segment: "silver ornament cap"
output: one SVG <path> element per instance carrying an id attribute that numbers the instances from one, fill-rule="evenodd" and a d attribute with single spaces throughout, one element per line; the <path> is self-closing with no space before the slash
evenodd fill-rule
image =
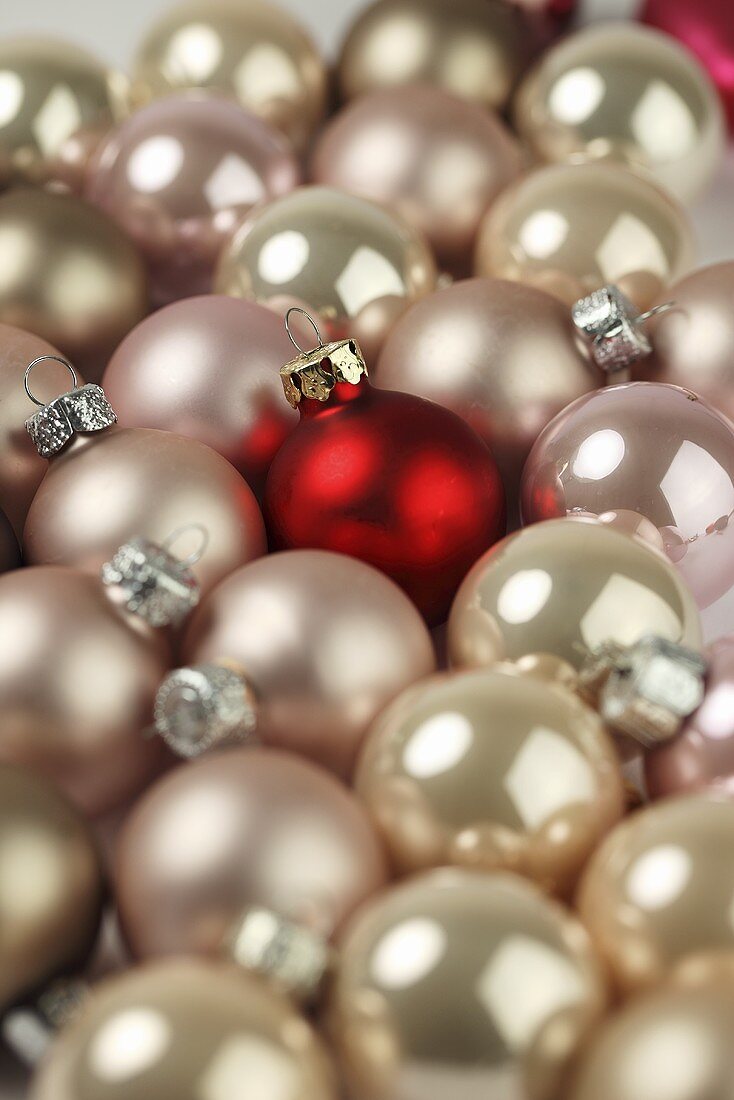
<path id="1" fill-rule="evenodd" d="M 615 285 L 606 285 L 576 302 L 572 309 L 572 315 L 575 326 L 591 341 L 592 355 L 597 365 L 608 374 L 622 370 L 652 353 L 652 345 L 644 330 L 644 324 L 654 316 L 671 308 L 674 303 L 668 303 L 641 314 L 630 300 Z"/>
<path id="2" fill-rule="evenodd" d="M 41 458 L 50 459 L 63 450 L 77 433 L 90 434 L 107 429 L 116 423 L 117 418 L 102 388 L 90 382 L 79 387 L 77 376 L 72 365 L 67 360 L 51 355 L 44 355 L 33 361 L 25 370 L 24 387 L 27 395 L 40 410 L 25 421 L 25 426 Z M 57 361 L 68 368 L 73 382 L 73 389 L 45 404 L 38 400 L 30 389 L 30 374 L 36 366 L 47 360 Z"/>
<path id="3" fill-rule="evenodd" d="M 249 972 L 253 972 L 267 978 L 300 1003 L 312 1002 L 316 998 L 332 962 L 332 951 L 325 939 L 306 927 L 289 920 L 267 908 L 253 907 L 247 909 L 228 940 L 229 953 L 235 962 Z"/>
<path id="4" fill-rule="evenodd" d="M 255 738 L 257 726 L 257 703 L 254 693 L 245 676 L 239 670 L 218 664 L 204 664 L 176 669 L 165 678 L 157 693 L 154 709 L 154 722 L 156 731 L 176 754 L 185 758 L 194 758 L 215 747 L 251 742 Z"/>
<path id="5" fill-rule="evenodd" d="M 179 626 L 200 600 L 200 586 L 191 568 L 202 558 L 209 537 L 204 529 L 193 525 L 173 533 L 162 545 L 142 537 L 131 539 L 120 547 L 108 563 L 104 564 L 101 571 L 102 580 L 105 585 L 119 588 L 128 611 L 139 615 L 156 628 Z M 198 529 L 203 537 L 201 547 L 187 558 L 179 559 L 171 551 L 172 543 L 189 529 Z"/>

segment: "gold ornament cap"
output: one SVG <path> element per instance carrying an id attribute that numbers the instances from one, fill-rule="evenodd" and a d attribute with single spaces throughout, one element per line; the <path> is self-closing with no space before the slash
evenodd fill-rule
<path id="1" fill-rule="evenodd" d="M 299 353 L 297 357 L 283 366 L 280 371 L 285 396 L 291 406 L 296 409 L 303 398 L 326 403 L 337 382 L 358 385 L 361 379 L 369 377 L 364 357 L 356 341 L 351 339 L 324 344 L 316 322 L 307 312 L 299 307 L 292 307 L 285 315 L 285 325 L 288 336 Z M 313 327 L 318 342 L 316 347 L 308 351 L 302 349 L 291 331 L 290 318 L 293 313 L 301 313 Z"/>

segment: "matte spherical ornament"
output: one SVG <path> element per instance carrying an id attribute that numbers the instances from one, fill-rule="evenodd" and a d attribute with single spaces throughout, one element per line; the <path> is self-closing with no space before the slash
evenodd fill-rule
<path id="1" fill-rule="evenodd" d="M 364 732 L 380 710 L 406 687 L 434 671 L 435 658 L 430 635 L 415 607 L 394 583 L 372 568 L 344 555 L 305 550 L 271 555 L 238 570 L 217 587 L 194 613 L 182 642 L 181 659 L 191 666 L 224 661 L 242 670 L 256 697 L 257 735 L 267 746 L 285 748 L 311 758 L 343 775 L 351 772 Z"/>
<path id="2" fill-rule="evenodd" d="M 505 104 L 529 57 L 527 25 L 521 12 L 499 0 L 459 0 L 449 8 L 442 0 L 376 0 L 360 14 L 349 30 L 341 50 L 338 66 L 339 88 L 344 99 L 350 99 L 372 91 L 416 84 L 435 85 L 487 108 L 500 109 Z"/>
<path id="3" fill-rule="evenodd" d="M 19 545 L 11 524 L 4 512 L 0 508 L 0 574 L 17 568 L 21 565 Z"/>
<path id="4" fill-rule="evenodd" d="M 474 245 L 481 218 L 498 194 L 519 175 L 522 164 L 520 146 L 501 121 L 480 105 L 463 101 L 438 87 L 420 86 L 375 91 L 350 103 L 331 121 L 316 143 L 310 170 L 315 182 L 337 188 L 383 204 L 399 212 L 409 222 L 424 232 L 442 267 L 460 276 L 471 271 Z"/>
<path id="5" fill-rule="evenodd" d="M 265 908 L 328 939 L 360 902 L 385 885 L 387 871 L 382 850 L 366 814 L 356 797 L 325 771 L 290 754 L 264 749 L 236 747 L 178 767 L 153 786 L 129 815 L 118 841 L 115 870 L 116 893 L 122 928 L 136 957 L 189 953 L 216 955 L 249 908 Z"/>
<path id="6" fill-rule="evenodd" d="M 173 95 L 144 106 L 109 134 L 99 147 L 86 174 L 85 197 L 112 217 L 135 243 L 148 264 L 153 296 L 159 304 L 210 291 L 217 257 L 239 220 L 255 205 L 291 191 L 300 181 L 300 168 L 285 137 L 223 95 L 191 92 Z"/>
<path id="7" fill-rule="evenodd" d="M 374 377 L 380 387 L 413 393 L 438 403 L 461 415 L 486 441 L 499 465 L 511 504 L 515 500 L 522 467 L 539 432 L 569 402 L 601 384 L 602 379 L 576 333 L 568 310 L 552 296 L 520 284 L 498 280 L 473 279 L 457 283 L 428 296 L 397 321 L 383 348 Z"/>
<path id="8" fill-rule="evenodd" d="M 644 542 L 592 520 L 563 519 L 536 524 L 506 538 L 478 561 L 457 593 L 449 621 L 449 654 L 454 667 L 483 667 L 533 654 L 550 654 L 579 669 L 590 652 L 609 641 L 628 646 L 651 634 L 698 650 L 702 646 L 701 624 L 694 600 L 672 564 Z"/>
<path id="9" fill-rule="evenodd" d="M 433 290 L 436 283 L 435 261 L 422 235 L 394 214 L 371 202 L 331 188 L 312 186 L 298 189 L 252 213 L 223 251 L 215 281 L 216 292 L 271 305 L 282 316 L 284 304 L 303 303 L 317 316 L 325 336 L 335 340 L 352 334 L 352 322 L 359 322 L 364 311 L 395 298 L 411 301 Z"/>
<path id="10" fill-rule="evenodd" d="M 630 275 L 656 276 L 664 285 L 680 277 L 693 265 L 694 251 L 692 232 L 688 216 L 677 202 L 649 178 L 613 164 L 551 165 L 536 169 L 501 195 L 484 218 L 478 237 L 475 273 L 531 283 L 542 275 L 575 279 L 583 294 Z"/>
<path id="11" fill-rule="evenodd" d="M 108 128 L 127 112 L 127 80 L 122 74 L 110 69 L 84 50 L 65 42 L 48 37 L 30 35 L 18 38 L 4 38 L 0 46 L 0 87 L 2 98 L 0 117 L 0 187 L 20 181 L 41 184 L 65 178 L 61 158 L 65 143 L 80 128 L 93 125 Z"/>
<path id="12" fill-rule="evenodd" d="M 524 80 L 515 100 L 515 115 L 519 131 L 540 159 L 552 162 L 588 160 L 614 160 L 652 173 L 661 185 L 685 202 L 692 199 L 709 184 L 723 156 L 725 136 L 723 114 L 714 85 L 694 57 L 668 36 L 631 22 L 585 28 L 552 47 Z"/>
<path id="13" fill-rule="evenodd" d="M 85 813 L 95 817 L 129 801 L 162 768 L 168 757 L 158 739 L 145 734 L 151 724 L 155 692 L 171 661 L 168 645 L 140 622 L 114 606 L 99 579 L 68 568 L 49 566 L 16 571 L 0 578 L 0 760 L 25 765 L 53 780 Z"/>
<path id="14" fill-rule="evenodd" d="M 674 560 L 702 609 L 724 595 L 734 583 L 734 427 L 704 401 L 686 389 L 654 383 L 633 383 L 608 387 L 581 397 L 553 419 L 541 434 L 531 452 L 522 477 L 521 508 L 525 524 L 578 512 L 598 515 L 619 509 L 638 514 L 654 523 L 665 543 L 674 542 Z"/>
<path id="15" fill-rule="evenodd" d="M 543 887 L 568 895 L 585 861 L 605 833 L 625 812 L 625 793 L 617 753 L 597 714 L 566 689 L 518 673 L 508 664 L 491 671 L 479 670 L 437 677 L 410 688 L 378 717 L 367 737 L 356 775 L 356 788 L 386 842 L 394 863 L 401 873 L 450 864 L 487 871 L 508 870 L 528 876 Z"/>
<path id="16" fill-rule="evenodd" d="M 94 946 L 101 916 L 104 891 L 101 865 L 91 832 L 79 814 L 50 784 L 22 768 L 0 764 L 0 915 L 3 931 L 0 955 L 0 1011 L 4 1011 L 23 998 L 35 993 L 46 984 L 82 965 Z"/>
<path id="17" fill-rule="evenodd" d="M 339 962 L 330 993 L 327 1024 L 354 1100 L 414 1100 L 442 1100 L 451 1095 L 467 1100 L 504 1094 L 523 1100 L 548 1100 L 559 1095 L 568 1063 L 589 1028 L 597 1022 L 607 1004 L 602 974 L 583 928 L 574 916 L 517 876 L 446 869 L 419 876 L 362 907 L 341 939 Z"/>
<path id="18" fill-rule="evenodd" d="M 131 328 L 141 320 L 148 310 L 148 290 L 143 262 L 133 244 L 107 216 L 76 197 L 26 188 L 0 194 L 0 251 L 3 256 L 3 278 L 0 287 L 0 322 L 24 329 L 53 344 L 78 365 L 89 381 L 100 378 L 112 351 Z"/>
<path id="19" fill-rule="evenodd" d="M 728 417 L 734 419 L 734 262 L 725 262 L 695 270 L 655 299 L 654 306 L 672 302 L 674 307 L 656 317 L 651 325 L 652 356 L 640 361 L 635 368 L 636 377 L 678 385 L 691 389 Z"/>
<path id="20" fill-rule="evenodd" d="M 734 890 L 734 800 L 695 794 L 664 800 L 634 814 L 611 832 L 592 858 L 581 881 L 577 904 L 582 918 L 621 992 L 632 993 L 659 983 L 670 974 L 694 975 L 709 969 L 730 968 L 734 960 L 734 926 L 731 919 L 731 901 Z"/>
<path id="21" fill-rule="evenodd" d="M 247 1095 L 280 1100 L 337 1100 L 335 1076 L 322 1043 L 313 1029 L 286 998 L 228 964 L 181 959 L 131 969 L 98 985 L 80 1013 L 59 1035 L 31 1085 L 30 1100 L 114 1100 L 122 1094 L 128 1100 L 238 1100 Z"/>
<path id="22" fill-rule="evenodd" d="M 734 1027 L 734 986 L 729 975 L 697 986 L 673 984 L 637 998 L 601 1026 L 581 1056 L 571 1089 L 566 1095 L 572 1100 L 661 1100 L 665 1097 L 682 1100 L 730 1100 L 734 1078 L 734 1049 L 731 1038 Z"/>
<path id="23" fill-rule="evenodd" d="M 133 93 L 140 103 L 180 90 L 207 89 L 231 95 L 246 111 L 254 113 L 286 134 L 298 149 L 305 148 L 327 107 L 327 69 L 310 36 L 290 14 L 270 3 L 250 0 L 244 5 L 234 0 L 190 0 L 176 5 L 155 24 L 138 48 L 133 67 Z"/>

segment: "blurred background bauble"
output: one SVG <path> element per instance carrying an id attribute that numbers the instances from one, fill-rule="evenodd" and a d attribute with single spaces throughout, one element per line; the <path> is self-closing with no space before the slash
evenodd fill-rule
<path id="1" fill-rule="evenodd" d="M 20 548 L 11 524 L 5 513 L 0 508 L 0 574 L 20 567 Z"/>

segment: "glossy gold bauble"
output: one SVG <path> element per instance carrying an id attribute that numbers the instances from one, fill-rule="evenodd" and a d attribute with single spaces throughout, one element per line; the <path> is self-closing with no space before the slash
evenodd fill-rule
<path id="1" fill-rule="evenodd" d="M 108 128 L 127 112 L 127 80 L 122 74 L 110 69 L 84 50 L 60 40 L 38 36 L 26 36 L 19 38 L 4 38 L 0 44 L 0 188 L 10 183 L 22 181 L 38 184 L 67 179 L 69 169 L 67 144 L 80 129 L 89 127 Z"/>
<path id="2" fill-rule="evenodd" d="M 361 908 L 343 938 L 328 1007 L 328 1029 L 341 1060 L 352 1100 L 444 1100 L 448 1097 L 475 1100 L 504 1096 L 526 1100 L 555 1100 L 570 1057 L 589 1028 L 604 1011 L 606 997 L 601 973 L 585 932 L 576 918 L 533 886 L 514 876 L 449 869 L 418 876 Z"/>
<path id="3" fill-rule="evenodd" d="M 133 97 L 142 103 L 175 91 L 200 88 L 229 93 L 248 111 L 255 113 L 285 133 L 299 149 L 305 146 L 325 113 L 327 102 L 327 77 L 325 65 L 309 35 L 291 15 L 272 4 L 254 0 L 243 3 L 232 0 L 190 0 L 176 5 L 151 29 L 139 47 L 133 66 Z"/>
<path id="4" fill-rule="evenodd" d="M 699 615 L 692 596 L 670 562 L 641 540 L 589 519 L 559 519 L 536 524 L 506 538 L 481 558 L 467 576 L 454 601 L 449 621 L 448 645 L 451 662 L 455 667 L 481 667 L 534 654 L 550 654 L 579 669 L 590 651 L 610 640 L 627 646 L 650 634 L 699 649 L 702 643 Z"/>
<path id="5" fill-rule="evenodd" d="M 683 201 L 692 199 L 709 183 L 723 155 L 725 140 L 723 113 L 715 87 L 698 61 L 671 37 L 633 22 L 588 27 L 554 45 L 525 79 L 516 98 L 515 113 L 519 131 L 540 159 L 552 162 L 609 159 L 651 172 L 661 185 Z"/>
<path id="6" fill-rule="evenodd" d="M 1 764 L 0 769 L 0 924 L 3 938 L 0 947 L 0 1011 L 4 1011 L 23 996 L 30 995 L 55 978 L 82 964 L 93 947 L 101 915 L 103 894 L 101 867 L 92 836 L 82 818 L 50 784 L 22 768 Z"/>
<path id="7" fill-rule="evenodd" d="M 127 332 L 145 316 L 148 306 L 146 277 L 141 259 L 128 239 L 105 215 L 78 198 L 21 187 L 0 195 L 0 253 L 3 257 L 0 281 L 0 322 L 22 328 L 52 343 L 79 367 L 88 380 L 99 380 L 111 353 Z"/>
<path id="8" fill-rule="evenodd" d="M 476 273 L 531 283 L 550 280 L 564 280 L 563 296 L 567 301 L 627 276 L 656 277 L 666 286 L 693 266 L 694 254 L 692 231 L 688 216 L 675 200 L 644 175 L 610 164 L 567 164 L 540 167 L 506 190 L 489 210 L 480 228 L 476 254 Z"/>
<path id="9" fill-rule="evenodd" d="M 504 105 L 525 65 L 529 54 L 527 30 L 520 13 L 502 0 L 462 0 L 449 4 L 442 0 L 378 0 L 360 14 L 349 30 L 341 50 L 338 66 L 339 87 L 343 98 L 349 99 L 374 90 L 410 84 L 432 84 L 489 108 L 498 109 Z"/>
<path id="10" fill-rule="evenodd" d="M 636 813 L 616 828 L 596 852 L 582 878 L 578 899 L 579 911 L 620 990 L 627 993 L 660 983 L 669 973 L 692 975 L 724 969 L 734 975 L 734 923 L 732 919 L 732 898 L 734 894 L 734 801 L 701 795 L 691 795 L 662 801 Z"/>
<path id="11" fill-rule="evenodd" d="M 123 1094 L 126 1100 L 241 1100 L 249 1094 L 258 1100 L 336 1100 L 337 1092 L 333 1071 L 321 1042 L 309 1024 L 286 999 L 228 964 L 207 963 L 181 959 L 133 969 L 98 986 L 77 1018 L 61 1032 L 29 1091 L 32 1100 L 115 1100 Z"/>
<path id="12" fill-rule="evenodd" d="M 397 868 L 404 873 L 449 864 L 487 870 L 510 870 L 530 877 L 546 888 L 568 894 L 590 852 L 624 812 L 625 796 L 617 753 L 597 714 L 569 691 L 521 674 L 509 665 L 490 671 L 480 670 L 437 677 L 410 688 L 380 715 L 369 732 L 356 774 L 356 788 L 381 832 Z"/>

